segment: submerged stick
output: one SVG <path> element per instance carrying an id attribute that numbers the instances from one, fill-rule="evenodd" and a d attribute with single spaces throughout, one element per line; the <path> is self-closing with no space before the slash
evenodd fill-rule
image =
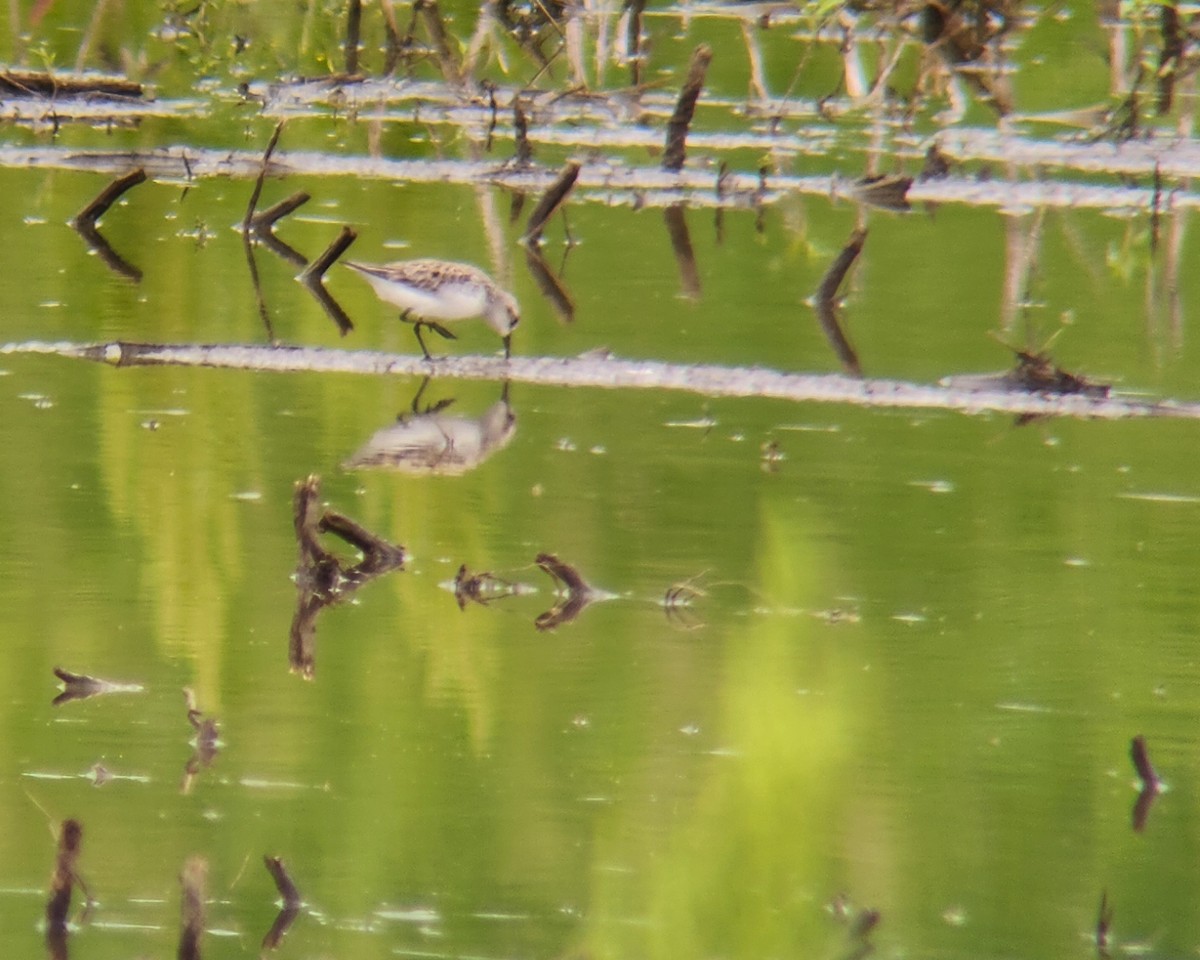
<path id="1" fill-rule="evenodd" d="M 1130 751 L 1132 761 L 1141 783 L 1141 788 L 1132 812 L 1132 826 L 1135 832 L 1143 832 L 1151 808 L 1161 788 L 1161 781 L 1151 765 L 1145 738 L 1139 735 L 1132 739 Z"/>
<path id="2" fill-rule="evenodd" d="M 301 906 L 302 899 L 297 888 L 287 872 L 281 858 L 264 855 L 264 863 L 274 882 L 285 906 Z"/>
<path id="3" fill-rule="evenodd" d="M 558 177 L 544 193 L 530 216 L 523 239 L 526 243 L 539 244 L 545 225 L 570 194 L 580 173 L 581 165 L 576 161 L 569 161 L 563 168 Z"/>
<path id="4" fill-rule="evenodd" d="M 300 912 L 302 901 L 299 893 L 287 872 L 280 857 L 264 856 L 264 864 L 271 875 L 284 904 L 261 944 L 264 950 L 275 950 Z"/>
<path id="5" fill-rule="evenodd" d="M 873 378 L 853 378 L 842 375 L 793 373 L 762 367 L 675 364 L 656 360 L 622 359 L 600 351 L 575 357 L 520 357 L 448 356 L 431 363 L 418 354 L 236 344 L 156 344 L 119 341 L 92 343 L 30 341 L 0 345 L 0 356 L 19 354 L 53 355 L 121 366 L 181 366 L 280 372 L 332 372 L 377 376 L 416 376 L 611 389 L 661 389 L 714 397 L 772 398 L 796 402 L 838 403 L 867 408 L 952 410 L 967 414 L 994 412 L 1010 414 L 1025 413 L 1086 419 L 1174 418 L 1200 420 L 1200 402 L 1170 399 L 1152 400 L 1117 395 L 1102 396 L 1083 392 L 1065 394 L 1021 389 L 995 379 L 980 388 Z"/>
<path id="6" fill-rule="evenodd" d="M 697 300 L 701 297 L 702 287 L 685 215 L 685 206 L 681 204 L 673 204 L 663 209 L 664 221 L 667 227 L 672 248 L 680 273 L 682 293 L 687 299 Z"/>
<path id="7" fill-rule="evenodd" d="M 595 598 L 594 592 L 574 567 L 562 561 L 555 554 L 541 553 L 535 559 L 535 564 L 555 581 L 556 586 L 560 584 L 565 587 L 566 593 L 551 609 L 539 615 L 535 620 L 535 626 L 540 631 L 552 630 L 575 619 Z"/>
<path id="8" fill-rule="evenodd" d="M 532 148 L 528 139 L 528 120 L 519 97 L 514 97 L 513 102 L 515 150 L 514 164 L 519 167 L 525 167 L 529 165 L 532 159 Z"/>
<path id="9" fill-rule="evenodd" d="M 814 308 L 822 329 L 846 371 L 855 376 L 861 376 L 861 369 L 856 351 L 846 337 L 837 317 L 836 302 L 837 292 L 850 268 L 861 252 L 867 232 L 860 227 L 852 233 L 847 244 L 835 259 L 818 286 L 814 299 Z"/>
<path id="10" fill-rule="evenodd" d="M 139 168 L 116 179 L 101 191 L 70 223 L 76 229 L 82 231 L 95 227 L 97 220 L 126 192 L 133 187 L 145 181 L 147 177 L 144 168 Z"/>
<path id="11" fill-rule="evenodd" d="M 712 49 L 706 44 L 702 44 L 694 51 L 687 75 L 674 111 L 667 128 L 666 146 L 661 168 L 667 171 L 678 171 L 682 169 L 686 155 L 686 139 L 697 101 L 704 83 L 706 72 L 712 58 Z"/>
<path id="12" fill-rule="evenodd" d="M 50 895 L 46 908 L 47 936 L 64 936 L 67 930 L 68 917 L 73 887 L 77 880 L 75 864 L 80 852 L 82 837 L 82 826 L 77 820 L 69 819 L 62 822 L 54 870 L 52 875 Z"/>
<path id="13" fill-rule="evenodd" d="M 207 862 L 203 857 L 193 856 L 187 860 L 180 876 L 181 890 L 181 932 L 177 956 L 179 960 L 200 960 L 200 942 L 204 932 L 205 914 L 205 895 L 208 867 Z"/>
<path id="14" fill-rule="evenodd" d="M 336 238 L 302 273 L 300 277 L 301 281 L 307 284 L 320 283 L 325 273 L 357 238 L 357 234 L 352 228 L 344 225 Z"/>
<path id="15" fill-rule="evenodd" d="M 1113 910 L 1107 899 L 1107 891 L 1103 889 L 1098 912 L 1095 933 L 1095 941 L 1098 950 L 1102 956 L 1108 956 L 1109 937 L 1113 916 Z"/>

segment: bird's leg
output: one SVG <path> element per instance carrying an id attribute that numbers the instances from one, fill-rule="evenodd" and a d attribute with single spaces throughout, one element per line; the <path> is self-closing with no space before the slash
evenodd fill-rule
<path id="1" fill-rule="evenodd" d="M 423 321 L 416 321 L 414 324 L 414 331 L 419 344 L 426 360 L 431 360 L 433 359 L 425 343 L 421 334 L 421 328 L 424 324 Z"/>
<path id="2" fill-rule="evenodd" d="M 503 336 L 504 356 L 506 360 L 510 359 L 511 339 L 511 334 Z M 505 387 L 507 390 L 507 381 Z"/>
<path id="3" fill-rule="evenodd" d="M 444 326 L 438 323 L 425 320 L 424 325 L 432 329 L 445 339 L 457 339 L 456 335 Z"/>

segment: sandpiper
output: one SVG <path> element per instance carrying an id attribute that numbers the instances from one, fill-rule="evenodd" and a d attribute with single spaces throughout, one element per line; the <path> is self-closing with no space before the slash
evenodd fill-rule
<path id="1" fill-rule="evenodd" d="M 347 266 L 363 275 L 381 300 L 402 308 L 400 320 L 413 323 L 418 342 L 427 360 L 431 356 L 421 335 L 421 326 L 427 326 L 446 339 L 456 339 L 455 335 L 438 321 L 452 321 L 483 315 L 484 321 L 503 338 L 505 358 L 510 356 L 511 333 L 519 320 L 519 307 L 514 297 L 500 287 L 483 271 L 469 264 L 433 259 L 419 259 L 381 264 L 346 262 Z"/>

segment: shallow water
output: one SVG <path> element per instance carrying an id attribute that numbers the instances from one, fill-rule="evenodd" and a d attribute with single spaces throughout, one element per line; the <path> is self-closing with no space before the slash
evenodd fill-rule
<path id="1" fill-rule="evenodd" d="M 97 904 L 71 928 L 72 957 L 171 956 L 179 942 L 179 871 L 192 854 L 208 860 L 206 956 L 255 955 L 280 906 L 262 855 L 281 856 L 305 901 L 278 955 L 381 957 L 771 957 L 1092 955 L 1102 894 L 1114 911 L 1110 950 L 1172 957 L 1200 946 L 1193 899 L 1197 659 L 1195 421 L 1046 419 L 678 392 L 435 377 L 426 386 L 409 376 L 129 366 L 18 352 L 2 356 L 0 509 L 9 538 L 0 569 L 9 651 L 0 679 L 0 812 L 0 954 L 38 956 L 58 822 L 75 816 L 85 828 L 79 870 Z M 1200 400 L 1186 320 L 1197 290 L 1187 264 L 1190 184 L 1172 179 L 1179 205 L 1114 211 L 1005 203 L 1003 176 L 960 167 L 938 203 L 901 213 L 781 187 L 756 205 L 683 210 L 691 264 L 656 186 L 636 205 L 583 180 L 563 220 L 550 222 L 544 256 L 575 307 L 573 323 L 541 292 L 518 243 L 534 194 L 517 218 L 505 185 L 336 176 L 308 167 L 265 181 L 261 207 L 303 188 L 314 196 L 276 232 L 310 259 L 351 224 L 354 258 L 446 257 L 483 265 L 521 301 L 517 357 L 570 357 L 603 349 L 625 358 L 835 375 L 844 370 L 807 301 L 856 226 L 869 231 L 838 312 L 866 376 L 922 383 L 1009 368 L 1014 347 L 1036 351 L 1052 339 L 1054 360 L 1128 398 Z M 206 115 L 106 133 L 68 124 L 58 140 L 10 125 L 5 143 L 54 155 L 46 166 L 0 165 L 0 240 L 11 255 L 0 282 L 5 341 L 224 343 L 412 353 L 414 336 L 351 272 L 334 267 L 326 286 L 355 324 L 344 338 L 283 257 L 256 245 L 257 297 L 239 230 L 253 182 L 241 175 L 137 186 L 100 221 L 104 237 L 143 279 L 110 268 L 65 224 L 109 179 L 69 168 L 71 151 L 187 144 L 260 156 L 275 118 L 235 117 L 232 79 Z M 298 605 L 294 488 L 317 474 L 322 502 L 410 554 L 403 570 L 373 578 L 316 615 L 311 682 L 289 669 L 289 635 Z M 279 147 L 360 159 L 436 153 L 479 165 L 470 134 L 314 112 L 288 122 Z M 714 97 L 734 103 L 744 88 L 740 24 L 723 16 L 648 19 L 658 66 L 676 76 L 698 38 L 715 44 Z M 1077 97 L 1105 89 L 1106 67 L 1080 52 L 1103 34 L 1093 17 L 1067 6 L 1075 19 L 1031 26 L 1015 56 L 1089 64 Z M 852 184 L 869 154 L 870 116 L 841 145 L 778 172 Z M 349 465 L 371 437 L 407 426 L 434 448 L 393 468 Z M 686 169 L 757 178 L 757 146 L 696 146 Z M 547 552 L 572 565 L 595 591 L 573 618 L 536 558 Z M 145 687 L 53 705 L 56 668 Z M 1164 787 L 1134 831 L 1138 783 L 1128 750 L 1142 734 Z M 1015 167 L 1013 183 L 1127 191 L 1120 176 L 1083 174 L 1066 162 L 1053 178 Z M 778 25 L 762 36 L 773 88 L 785 87 L 801 37 Z M 462 564 L 515 594 L 459 607 L 452 584 Z M 497 337 L 478 322 L 435 348 L 455 356 L 493 355 Z M 822 45 L 797 104 L 833 88 L 841 65 Z M 184 687 L 221 733 L 208 755 L 188 719 Z M 1049 110 L 1054 74 L 1017 90 L 1021 108 Z M 573 150 L 547 141 L 537 148 L 543 182 Z M 883 170 L 922 154 L 896 136 Z M 626 165 L 649 176 L 658 159 L 630 145 Z M 320 542 L 351 566 L 356 552 L 326 532 Z M 504 429 L 481 440 L 500 408 Z M 721 105 L 709 126 L 734 125 Z"/>

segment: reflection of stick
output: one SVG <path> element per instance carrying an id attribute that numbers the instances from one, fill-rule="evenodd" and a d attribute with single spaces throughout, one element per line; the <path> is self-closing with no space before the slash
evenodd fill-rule
<path id="1" fill-rule="evenodd" d="M 712 49 L 706 44 L 702 44 L 694 51 L 687 75 L 673 114 L 668 124 L 666 146 L 662 166 L 664 170 L 677 172 L 683 168 L 686 152 L 685 141 L 699 95 L 703 86 L 706 72 L 712 58 Z"/>
<path id="2" fill-rule="evenodd" d="M 1137 773 L 1144 787 L 1152 787 L 1157 788 L 1161 783 L 1150 762 L 1144 736 L 1138 735 L 1131 742 L 1131 757 Z"/>
<path id="3" fill-rule="evenodd" d="M 76 229 L 83 230 L 95 226 L 96 222 L 111 206 L 119 198 L 130 189 L 146 180 L 145 169 L 139 168 L 113 181 L 84 208 L 71 222 Z"/>
<path id="4" fill-rule="evenodd" d="M 516 151 L 515 162 L 516 166 L 527 166 L 532 158 L 532 149 L 527 136 L 528 122 L 519 97 L 514 97 L 513 102 L 515 147 Z"/>
<path id="5" fill-rule="evenodd" d="M 1113 917 L 1113 910 L 1107 899 L 1107 894 L 1106 890 L 1102 892 L 1096 926 L 1095 939 L 1097 948 L 1102 956 L 1107 956 L 1109 933 Z"/>
<path id="6" fill-rule="evenodd" d="M 46 908 L 47 934 L 65 935 L 73 886 L 76 881 L 75 863 L 79 855 L 82 837 L 82 825 L 72 818 L 62 822 L 54 871 L 52 876 L 50 897 Z"/>
<path id="7" fill-rule="evenodd" d="M 526 246 L 525 251 L 526 264 L 540 292 L 547 299 L 558 316 L 565 323 L 572 323 L 575 315 L 575 305 L 567 288 L 552 272 L 539 250 L 532 246 Z"/>
<path id="8" fill-rule="evenodd" d="M 418 0 L 414 5 L 414 16 L 419 10 L 423 15 L 440 68 L 446 81 L 453 83 L 461 82 L 461 74 L 452 51 L 436 0 Z"/>
<path id="9" fill-rule="evenodd" d="M 837 317 L 836 300 L 837 292 L 848 271 L 859 255 L 864 244 L 867 230 L 859 228 L 852 233 L 847 244 L 834 261 L 820 283 L 814 298 L 813 306 L 822 329 L 846 371 L 855 376 L 861 376 L 861 368 L 857 354 L 844 333 Z"/>
<path id="10" fill-rule="evenodd" d="M 300 906 L 302 899 L 298 890 L 288 874 L 281 859 L 277 857 L 264 856 L 264 863 L 274 882 L 285 906 Z"/>
<path id="11" fill-rule="evenodd" d="M 636 88 L 640 85 L 642 70 L 641 38 L 642 18 L 646 4 L 645 0 L 627 0 L 626 5 L 629 15 L 627 26 L 626 41 L 631 67 L 631 85 Z"/>
<path id="12" fill-rule="evenodd" d="M 528 243 L 539 244 L 544 226 L 566 199 L 572 190 L 580 172 L 581 166 L 577 161 L 569 161 L 564 167 L 555 181 L 544 193 L 530 216 L 523 240 Z"/>
<path id="13" fill-rule="evenodd" d="M 329 268 L 356 239 L 357 235 L 353 229 L 344 225 L 338 236 L 323 253 L 314 260 L 302 273 L 300 278 L 304 283 L 320 282 L 324 274 Z"/>
<path id="14" fill-rule="evenodd" d="M 261 167 L 254 186 L 243 223 L 243 232 L 248 230 L 255 213 L 256 207 L 262 191 L 270 159 L 278 143 L 285 121 L 281 120 L 277 125 L 268 143 L 261 162 Z"/>
<path id="15" fill-rule="evenodd" d="M 288 215 L 309 201 L 311 197 L 309 193 L 302 191 L 298 191 L 287 198 L 260 212 L 254 214 L 251 219 L 251 225 L 254 230 L 259 232 L 271 229 L 278 220 Z"/>
<path id="16" fill-rule="evenodd" d="M 361 0 L 349 0 L 347 15 L 347 29 L 345 47 L 345 71 L 347 75 L 355 75 L 358 71 L 358 58 L 360 42 L 361 15 L 362 9 Z"/>
<path id="17" fill-rule="evenodd" d="M 685 215 L 684 204 L 673 204 L 663 209 L 663 213 L 673 249 L 680 271 L 682 292 L 685 297 L 694 300 L 699 299 L 701 292 L 701 283 Z"/>
<path id="18" fill-rule="evenodd" d="M 1131 740 L 1131 758 L 1142 785 L 1141 789 L 1132 812 L 1132 828 L 1139 833 L 1144 830 L 1151 808 L 1161 788 L 1161 783 L 1150 762 L 1144 737 L 1139 735 Z"/>
<path id="19" fill-rule="evenodd" d="M 827 271 L 818 288 L 816 294 L 818 300 L 832 302 L 835 298 L 838 290 L 846 274 L 861 252 L 867 234 L 867 230 L 859 228 L 853 232 L 847 244 Z"/>
<path id="20" fill-rule="evenodd" d="M 205 890 L 208 866 L 205 859 L 197 855 L 188 859 L 180 876 L 181 888 L 181 933 L 178 951 L 178 960 L 200 960 L 200 940 L 204 931 L 204 912 Z"/>

